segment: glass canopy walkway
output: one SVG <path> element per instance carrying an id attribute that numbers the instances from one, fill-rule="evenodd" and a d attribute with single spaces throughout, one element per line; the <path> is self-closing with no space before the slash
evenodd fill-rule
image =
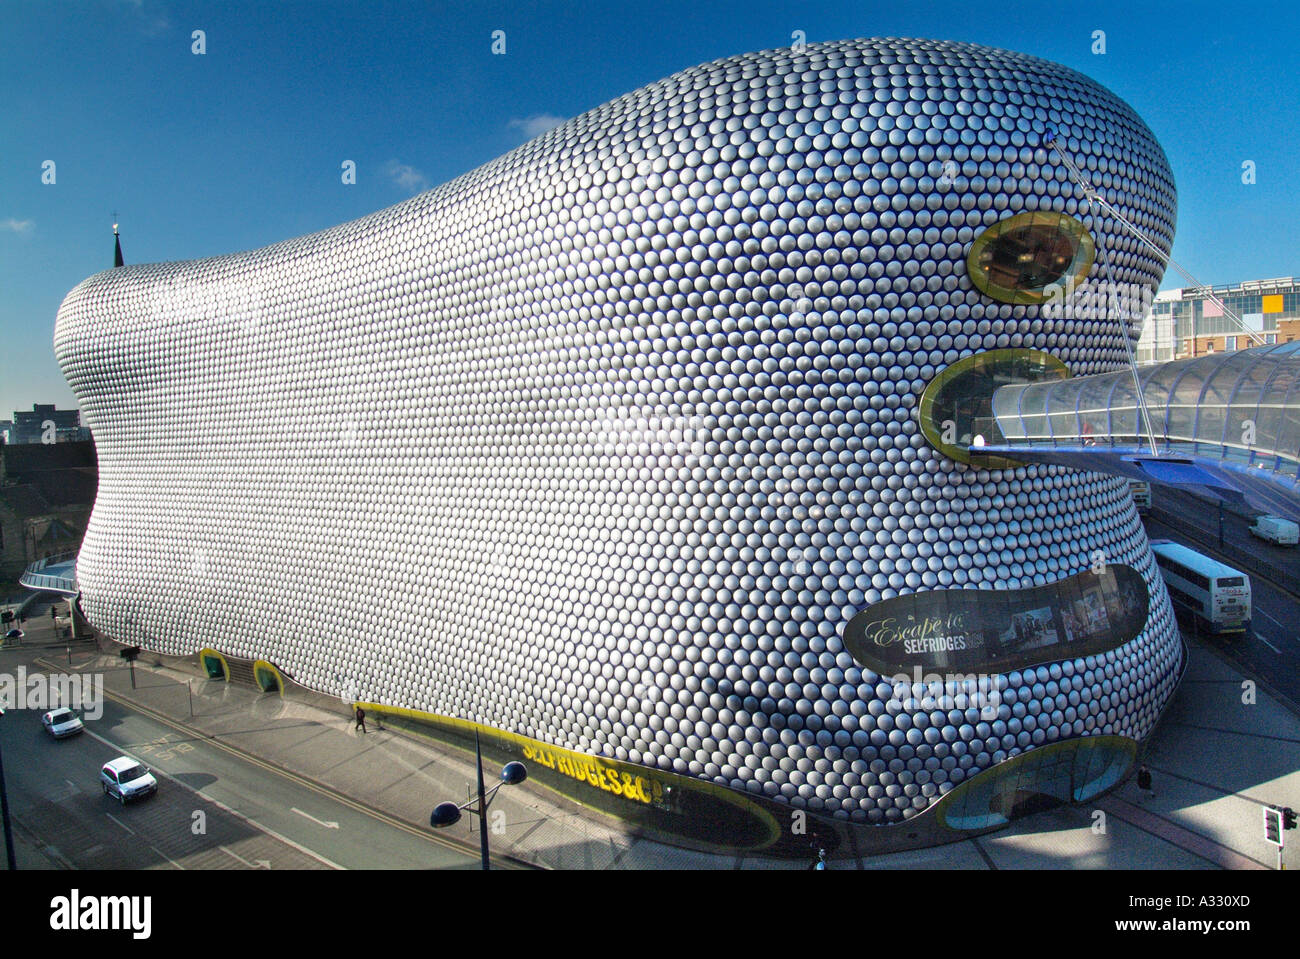
<path id="1" fill-rule="evenodd" d="M 1139 408 L 1133 370 L 1002 386 L 992 394 L 992 420 L 981 423 L 980 437 L 968 447 L 974 463 L 991 454 L 1025 462 L 1046 462 L 1171 485 L 1206 488 L 1225 499 L 1240 500 L 1269 513 L 1300 521 L 1300 341 L 1176 361 L 1136 369 L 1147 416 Z"/>
<path id="2" fill-rule="evenodd" d="M 39 591 L 54 592 L 67 597 L 76 596 L 79 591 L 76 580 L 76 562 L 79 551 L 71 551 L 44 559 L 28 567 L 19 579 L 20 584 L 27 588 Z"/>

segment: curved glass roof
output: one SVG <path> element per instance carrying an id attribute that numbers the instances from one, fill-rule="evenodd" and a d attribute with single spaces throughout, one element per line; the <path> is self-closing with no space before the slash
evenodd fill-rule
<path id="1" fill-rule="evenodd" d="M 1152 452 L 1145 424 L 1141 424 L 1131 369 L 1055 381 L 1006 386 L 993 393 L 993 414 L 1002 436 L 997 445 L 983 448 L 988 452 L 1003 452 L 1021 460 L 1057 462 L 1080 467 L 1162 480 L 1151 461 L 1163 461 L 1169 468 L 1189 459 L 1204 473 L 1221 481 L 1200 484 L 1239 490 L 1254 502 L 1250 489 L 1265 489 L 1269 510 L 1278 511 L 1280 493 L 1291 503 L 1281 502 L 1283 514 L 1300 514 L 1300 341 L 1234 352 L 1213 354 L 1137 369 L 1157 446 Z M 1140 463 L 1142 470 L 1107 468 L 1102 459 Z"/>

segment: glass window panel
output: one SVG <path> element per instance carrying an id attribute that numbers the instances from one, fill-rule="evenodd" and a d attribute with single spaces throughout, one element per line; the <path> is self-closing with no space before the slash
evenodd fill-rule
<path id="1" fill-rule="evenodd" d="M 1197 407 L 1195 405 L 1179 403 L 1170 405 L 1167 409 L 1165 432 L 1170 440 L 1194 440 L 1193 432 Z"/>
<path id="2" fill-rule="evenodd" d="M 991 298 L 1010 303 L 1037 304 L 1062 293 L 1087 275 L 1095 255 L 1093 240 L 1081 222 L 1063 213 L 1036 211 L 1012 216 L 987 227 L 972 243 L 967 258 L 967 272 L 975 286 Z"/>

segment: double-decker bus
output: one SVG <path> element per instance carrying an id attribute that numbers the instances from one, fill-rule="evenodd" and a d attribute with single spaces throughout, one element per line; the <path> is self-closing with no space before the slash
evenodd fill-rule
<path id="1" fill-rule="evenodd" d="M 1151 485 L 1146 481 L 1130 480 L 1129 485 L 1132 498 L 1139 514 L 1145 516 L 1150 512 L 1152 501 Z"/>
<path id="2" fill-rule="evenodd" d="M 1242 572 L 1169 540 L 1153 540 L 1151 547 L 1172 601 L 1177 609 L 1192 617 L 1198 627 L 1215 634 L 1243 634 L 1248 631 L 1251 617 L 1251 589 L 1249 577 Z"/>

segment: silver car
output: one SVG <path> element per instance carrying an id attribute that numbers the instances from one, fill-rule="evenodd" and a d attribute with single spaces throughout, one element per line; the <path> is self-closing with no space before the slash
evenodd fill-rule
<path id="1" fill-rule="evenodd" d="M 112 760 L 103 766 L 101 772 L 101 784 L 105 794 L 116 797 L 124 805 L 130 800 L 147 797 L 157 791 L 157 781 L 148 768 L 130 757 L 123 756 Z"/>
<path id="2" fill-rule="evenodd" d="M 45 728 L 54 738 L 59 739 L 74 735 L 83 731 L 84 727 L 81 718 L 72 710 L 65 707 L 52 710 L 43 714 L 42 721 Z"/>

